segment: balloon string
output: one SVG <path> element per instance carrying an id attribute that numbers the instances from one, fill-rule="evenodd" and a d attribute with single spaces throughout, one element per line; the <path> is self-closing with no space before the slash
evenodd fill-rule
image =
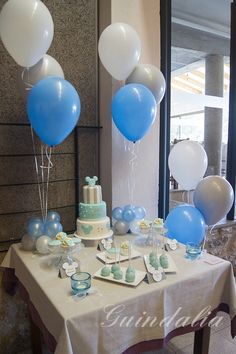
<path id="1" fill-rule="evenodd" d="M 29 70 L 28 68 L 24 68 L 21 75 L 21 78 L 24 84 L 26 84 L 28 87 L 25 88 L 26 91 L 28 91 L 32 89 L 33 85 L 29 83 Z M 24 76 L 26 69 L 27 71 L 28 78 L 27 81 L 24 80 Z"/>
<path id="2" fill-rule="evenodd" d="M 190 190 L 188 190 L 187 193 L 187 203 L 190 204 Z"/>
<path id="3" fill-rule="evenodd" d="M 41 167 L 40 165 L 41 170 L 42 186 L 42 196 L 43 212 L 43 221 L 44 223 L 46 219 L 45 218 L 45 189 L 44 172 L 44 167 L 45 169 L 44 162 L 44 146 L 42 142 L 41 144 Z"/>
<path id="4" fill-rule="evenodd" d="M 202 252 L 204 252 L 205 251 L 205 247 L 207 235 L 207 231 L 206 230 L 205 234 L 202 247 Z"/>
<path id="5" fill-rule="evenodd" d="M 134 202 L 135 178 L 135 168 L 137 164 L 137 159 L 138 157 L 136 151 L 136 144 L 132 143 L 129 144 L 133 144 L 131 146 L 130 152 L 131 150 L 131 158 L 129 162 L 130 167 L 131 165 L 131 170 L 129 182 L 129 192 L 131 203 L 132 206 Z"/>
<path id="6" fill-rule="evenodd" d="M 202 247 L 202 251 L 206 250 L 205 249 L 205 246 L 207 238 L 207 233 L 206 231 L 205 235 Z M 215 224 L 211 226 L 209 233 L 211 234 L 213 230 L 216 225 L 217 224 Z"/>
<path id="7" fill-rule="evenodd" d="M 49 169 L 53 167 L 53 164 L 51 160 L 52 150 L 51 146 L 50 148 L 49 146 L 49 154 L 48 151 L 48 145 L 46 148 L 46 155 L 48 162 L 47 170 L 48 169 Z"/>
<path id="8" fill-rule="evenodd" d="M 131 187 L 130 184 L 130 175 L 128 174 L 127 182 L 128 188 L 128 197 L 130 201 L 131 205 L 132 203 Z M 128 141 L 124 138 L 123 140 L 124 144 L 124 148 L 125 152 L 128 152 L 128 155 L 130 150 L 129 142 L 126 142 Z M 132 184 L 132 181 L 131 182 Z"/>
<path id="9" fill-rule="evenodd" d="M 51 159 L 52 149 L 50 146 L 49 150 L 49 154 L 48 151 L 48 147 L 46 147 L 46 156 L 48 161 L 47 170 L 47 176 L 46 193 L 45 210 L 45 220 L 47 219 L 48 203 L 48 196 L 49 182 L 50 174 L 50 170 L 53 166 Z"/>
<path id="10" fill-rule="evenodd" d="M 37 181 L 38 191 L 40 203 L 40 207 L 42 216 L 43 219 L 43 210 L 42 195 L 40 186 L 39 171 L 37 158 L 35 145 L 34 134 L 33 129 L 31 124 L 31 134 L 33 149 L 34 156 L 35 166 Z"/>

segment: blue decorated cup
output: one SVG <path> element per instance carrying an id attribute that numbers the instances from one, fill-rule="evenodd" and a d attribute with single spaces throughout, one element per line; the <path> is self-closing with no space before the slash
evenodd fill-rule
<path id="1" fill-rule="evenodd" d="M 186 253 L 185 255 L 187 259 L 194 260 L 198 259 L 201 254 L 202 248 L 201 250 L 201 245 L 200 243 L 188 242 L 186 244 Z"/>
<path id="2" fill-rule="evenodd" d="M 77 272 L 71 276 L 71 282 L 72 294 L 80 297 L 81 296 L 85 296 L 90 288 L 91 286 L 91 276 L 89 273 L 85 272 Z"/>

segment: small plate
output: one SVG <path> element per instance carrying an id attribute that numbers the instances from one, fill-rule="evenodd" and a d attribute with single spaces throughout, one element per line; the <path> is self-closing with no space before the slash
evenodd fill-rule
<path id="1" fill-rule="evenodd" d="M 172 257 L 168 254 L 165 255 L 168 257 L 169 265 L 169 267 L 165 269 L 163 267 L 163 271 L 166 273 L 175 273 L 177 272 L 177 268 L 175 263 Z M 152 272 L 153 267 L 150 265 L 149 260 L 149 255 L 144 255 L 144 261 L 148 272 L 152 273 L 153 271 Z M 158 256 L 158 258 L 160 257 L 160 253 Z"/>
<path id="2" fill-rule="evenodd" d="M 105 255 L 106 251 L 102 251 L 104 252 L 101 252 L 97 254 L 96 253 L 97 258 L 99 258 L 101 260 L 105 263 L 106 260 L 108 265 L 109 264 L 116 263 L 116 260 L 114 259 L 110 259 L 107 257 L 105 257 Z M 131 254 L 131 258 L 137 258 L 141 256 L 142 256 L 141 253 L 135 250 L 132 250 Z M 129 259 L 129 256 L 120 255 L 120 261 L 125 261 Z"/>
<path id="3" fill-rule="evenodd" d="M 106 277 L 102 276 L 101 275 L 101 267 L 96 273 L 92 276 L 100 279 L 109 281 L 125 285 L 130 286 L 136 287 L 144 278 L 146 276 L 146 272 L 137 270 L 135 272 L 135 281 L 131 283 L 126 282 L 125 279 L 125 275 L 127 267 L 121 267 L 121 269 L 123 273 L 123 279 L 119 280 L 113 278 L 113 273 L 111 273 L 111 275 Z"/>

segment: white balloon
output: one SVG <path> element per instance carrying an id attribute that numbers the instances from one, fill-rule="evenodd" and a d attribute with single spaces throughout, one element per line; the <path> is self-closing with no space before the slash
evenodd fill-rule
<path id="1" fill-rule="evenodd" d="M 41 254 L 45 254 L 49 253 L 48 243 L 51 239 L 51 238 L 45 235 L 43 235 L 39 237 L 36 242 L 36 250 Z"/>
<path id="2" fill-rule="evenodd" d="M 54 28 L 53 20 L 49 11 L 42 1 L 36 0 L 9 0 L 4 5 L 0 14 L 0 35 L 6 49 L 16 62 L 19 65 L 25 67 L 30 67 L 36 64 L 40 60 L 50 47 L 53 38 Z"/>
<path id="3" fill-rule="evenodd" d="M 199 182 L 203 177 L 206 171 L 208 161 L 206 153 L 203 147 L 199 143 L 192 141 L 188 140 L 184 140 L 174 145 L 174 146 L 170 152 L 168 160 L 169 168 L 171 173 L 175 179 L 181 186 L 184 190 L 191 190 L 195 188 Z"/>
<path id="4" fill-rule="evenodd" d="M 161 101 L 165 93 L 166 86 L 165 79 L 162 73 L 156 66 L 149 64 L 138 64 L 133 71 L 129 76 L 126 81 L 126 83 L 137 83 L 142 84 L 148 88 L 153 94 L 156 100 L 156 101 L 158 105 Z"/>
<path id="5" fill-rule="evenodd" d="M 106 69 L 115 79 L 119 80 L 123 80 L 127 78 L 133 70 L 139 60 L 141 51 L 141 42 L 137 33 L 130 25 L 123 23 L 115 23 L 107 27 L 102 33 L 99 39 L 98 47 L 98 51 L 100 59 L 103 65 Z"/>
<path id="6" fill-rule="evenodd" d="M 53 76 L 57 77 L 64 78 L 64 74 L 61 65 L 51 56 L 47 54 L 45 54 L 40 60 L 40 61 L 33 66 L 29 68 L 23 68 L 25 69 L 19 71 L 18 80 L 18 85 L 20 93 L 23 97 L 27 97 L 28 94 L 32 87 L 40 80 L 44 78 L 49 76 Z"/>

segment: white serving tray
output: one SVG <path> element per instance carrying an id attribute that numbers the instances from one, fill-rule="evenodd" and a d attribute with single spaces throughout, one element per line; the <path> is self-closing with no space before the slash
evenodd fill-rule
<path id="1" fill-rule="evenodd" d="M 107 257 L 105 257 L 105 255 L 106 251 L 102 251 L 104 252 L 100 252 L 96 254 L 97 258 L 98 258 L 104 262 L 104 264 L 106 260 L 107 262 L 105 263 L 109 264 L 117 263 L 115 259 L 111 259 Z M 135 250 L 132 250 L 131 253 L 131 258 L 137 258 L 143 255 L 139 252 Z M 120 262 L 125 261 L 129 259 L 129 256 L 120 255 Z"/>
<path id="2" fill-rule="evenodd" d="M 127 267 L 121 267 L 121 269 L 123 273 L 123 279 L 119 280 L 113 278 L 113 273 L 109 274 L 111 275 L 106 277 L 102 276 L 101 275 L 101 269 L 104 267 L 102 267 L 95 273 L 94 273 L 93 277 L 100 279 L 117 283 L 129 286 L 135 287 L 143 280 L 146 275 L 146 272 L 137 270 L 135 270 L 135 281 L 131 283 L 126 282 L 125 280 L 125 276 Z"/>
<path id="3" fill-rule="evenodd" d="M 163 268 L 162 268 L 165 273 L 176 273 L 178 269 L 172 257 L 168 254 L 165 255 L 168 257 L 169 265 L 169 267 L 165 269 Z M 144 255 L 144 261 L 148 272 L 153 273 L 153 267 L 150 265 L 149 260 L 149 255 Z M 160 253 L 158 256 L 159 259 L 160 255 Z"/>

